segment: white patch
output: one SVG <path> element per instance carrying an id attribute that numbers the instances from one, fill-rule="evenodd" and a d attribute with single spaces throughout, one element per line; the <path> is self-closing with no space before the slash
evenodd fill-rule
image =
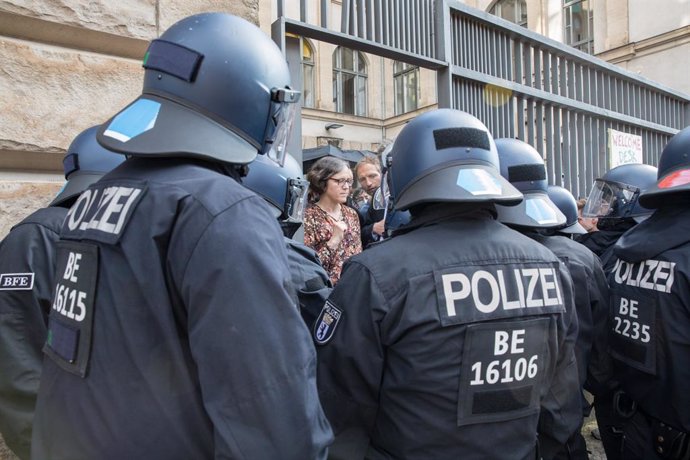
<path id="1" fill-rule="evenodd" d="M 34 282 L 34 273 L 9 273 L 5 274 L 0 274 L 0 290 L 32 290 Z"/>

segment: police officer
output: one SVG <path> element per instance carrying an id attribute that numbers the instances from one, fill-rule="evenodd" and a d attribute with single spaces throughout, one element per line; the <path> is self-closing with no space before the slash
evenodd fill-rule
<path id="1" fill-rule="evenodd" d="M 540 410 L 544 431 L 564 443 L 575 427 L 561 413 L 555 397 L 577 391 L 577 372 L 572 349 L 574 338 L 565 336 L 571 318 L 566 317 L 566 304 L 572 302 L 570 280 L 556 257 L 546 248 L 495 221 L 494 203 L 517 204 L 523 196 L 499 175 L 495 145 L 486 127 L 469 113 L 442 108 L 419 116 L 405 126 L 394 143 L 390 190 L 396 209 L 411 210 L 412 220 L 389 239 L 350 259 L 314 327 L 314 337 L 319 357 L 319 390 L 324 407 L 336 433 L 360 431 L 371 439 L 366 458 L 430 459 L 435 458 L 534 458 Z"/>
<path id="2" fill-rule="evenodd" d="M 43 360 L 42 348 L 46 339 L 48 316 L 51 306 L 55 264 L 55 247 L 60 229 L 68 209 L 80 192 L 123 161 L 123 157 L 107 151 L 96 142 L 97 125 L 80 133 L 72 142 L 63 161 L 64 171 L 67 182 L 49 206 L 36 211 L 15 226 L 0 244 L 0 430 L 9 447 L 22 459 L 30 459 L 31 427 Z"/>
<path id="3" fill-rule="evenodd" d="M 260 29 L 240 18 L 222 13 L 205 13 L 182 19 L 151 43 L 146 54 L 143 94 L 102 126 L 97 140 L 109 149 L 127 154 L 131 158 L 79 196 L 65 219 L 57 252 L 57 278 L 33 434 L 32 458 L 113 458 L 200 459 L 204 458 L 309 459 L 324 458 L 332 435 L 318 400 L 315 381 L 315 350 L 290 292 L 287 259 L 279 225 L 265 201 L 236 182 L 258 154 L 266 154 L 280 162 L 290 118 L 297 106 L 299 94 L 289 89 L 289 70 L 278 48 Z"/>
<path id="4" fill-rule="evenodd" d="M 579 222 L 578 215 L 577 202 L 572 194 L 568 190 L 563 187 L 555 185 L 547 185 L 547 193 L 548 197 L 563 214 L 566 218 L 566 222 L 562 226 L 554 228 L 554 233 L 560 235 L 573 239 L 577 235 L 582 235 L 588 232 Z"/>
<path id="5" fill-rule="evenodd" d="M 581 388 L 586 387 L 586 380 L 603 383 L 609 378 L 606 356 L 606 322 L 608 310 L 608 289 L 605 276 L 597 256 L 582 245 L 568 238 L 556 235 L 556 231 L 577 225 L 577 210 L 573 197 L 568 218 L 549 197 L 545 166 L 541 155 L 529 144 L 517 139 L 496 139 L 502 176 L 524 194 L 524 200 L 520 205 L 513 207 L 497 206 L 498 220 L 547 247 L 566 265 L 574 286 L 575 309 L 578 322 L 578 331 L 575 349 L 578 366 L 579 383 Z M 586 444 L 580 432 L 582 417 L 588 415 L 590 406 L 581 392 L 574 403 L 563 408 L 564 413 L 576 420 L 577 428 L 571 435 L 566 445 L 560 445 L 546 436 L 539 440 L 543 458 L 588 459 Z"/>
<path id="6" fill-rule="evenodd" d="M 301 315 L 310 329 L 333 288 L 329 276 L 321 264 L 315 251 L 293 239 L 294 235 L 302 224 L 303 215 L 309 183 L 302 178 L 302 168 L 291 155 L 287 155 L 283 167 L 261 155 L 249 165 L 247 176 L 241 182 L 249 189 L 262 196 L 271 207 L 283 231 L 292 283 L 297 293 Z"/>
<path id="7" fill-rule="evenodd" d="M 608 278 L 611 290 L 611 353 L 614 359 L 615 376 L 623 391 L 613 400 L 617 411 L 624 418 L 622 459 L 690 459 L 690 407 L 688 351 L 690 344 L 690 182 L 690 128 L 685 128 L 671 139 L 660 155 L 657 182 L 640 195 L 638 202 L 647 209 L 656 209 L 652 216 L 623 235 L 614 248 L 614 267 Z"/>
<path id="8" fill-rule="evenodd" d="M 591 192 L 583 209 L 583 217 L 598 217 L 598 231 L 588 233 L 580 236 L 576 239 L 600 257 L 604 270 L 608 273 L 611 268 L 611 259 L 613 247 L 619 238 L 628 230 L 651 215 L 652 211 L 641 206 L 638 199 L 641 192 L 655 183 L 658 170 L 653 166 L 642 164 L 628 164 L 615 167 L 606 173 L 603 177 L 596 179 Z"/>

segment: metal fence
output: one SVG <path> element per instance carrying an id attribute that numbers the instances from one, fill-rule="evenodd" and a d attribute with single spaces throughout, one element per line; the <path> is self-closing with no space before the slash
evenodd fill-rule
<path id="1" fill-rule="evenodd" d="M 300 19 L 289 19 L 284 14 L 284 0 L 278 0 L 279 19 L 274 26 L 274 37 L 289 32 L 436 70 L 438 77 L 438 105 L 470 112 L 485 123 L 495 137 L 516 137 L 533 145 L 545 157 L 550 183 L 567 187 L 576 196 L 586 196 L 593 181 L 608 171 L 608 129 L 642 136 L 644 163 L 657 164 L 660 152 L 672 135 L 690 123 L 690 100 L 687 96 L 521 27 L 453 0 L 342 0 L 340 32 L 329 28 L 331 0 L 300 0 Z M 309 6 L 319 6 L 319 25 L 307 24 Z"/>

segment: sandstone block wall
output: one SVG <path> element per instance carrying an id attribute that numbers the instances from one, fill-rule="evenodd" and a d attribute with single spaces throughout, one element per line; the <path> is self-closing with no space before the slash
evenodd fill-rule
<path id="1" fill-rule="evenodd" d="M 43 203 L 48 203 L 61 184 L 62 158 L 72 139 L 84 129 L 103 122 L 140 94 L 143 75 L 141 61 L 150 40 L 160 35 L 166 28 L 185 16 L 206 11 L 223 11 L 237 14 L 258 25 L 260 13 L 260 0 L 0 0 L 0 239 L 14 223 Z M 31 182 L 16 182 L 16 172 L 32 172 Z M 263 9 L 270 8 L 270 1 L 262 1 Z M 17 189 L 23 192 L 8 194 L 4 191 Z"/>

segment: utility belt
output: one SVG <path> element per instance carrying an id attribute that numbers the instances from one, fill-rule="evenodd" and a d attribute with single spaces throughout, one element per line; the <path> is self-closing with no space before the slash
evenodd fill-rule
<path id="1" fill-rule="evenodd" d="M 640 409 L 639 405 L 622 390 L 617 390 L 613 396 L 613 405 L 614 409 L 619 416 L 625 419 L 629 419 L 638 414 L 646 419 L 650 426 L 654 450 L 660 458 L 671 460 L 690 460 L 690 434 L 679 430 L 649 415 Z"/>

